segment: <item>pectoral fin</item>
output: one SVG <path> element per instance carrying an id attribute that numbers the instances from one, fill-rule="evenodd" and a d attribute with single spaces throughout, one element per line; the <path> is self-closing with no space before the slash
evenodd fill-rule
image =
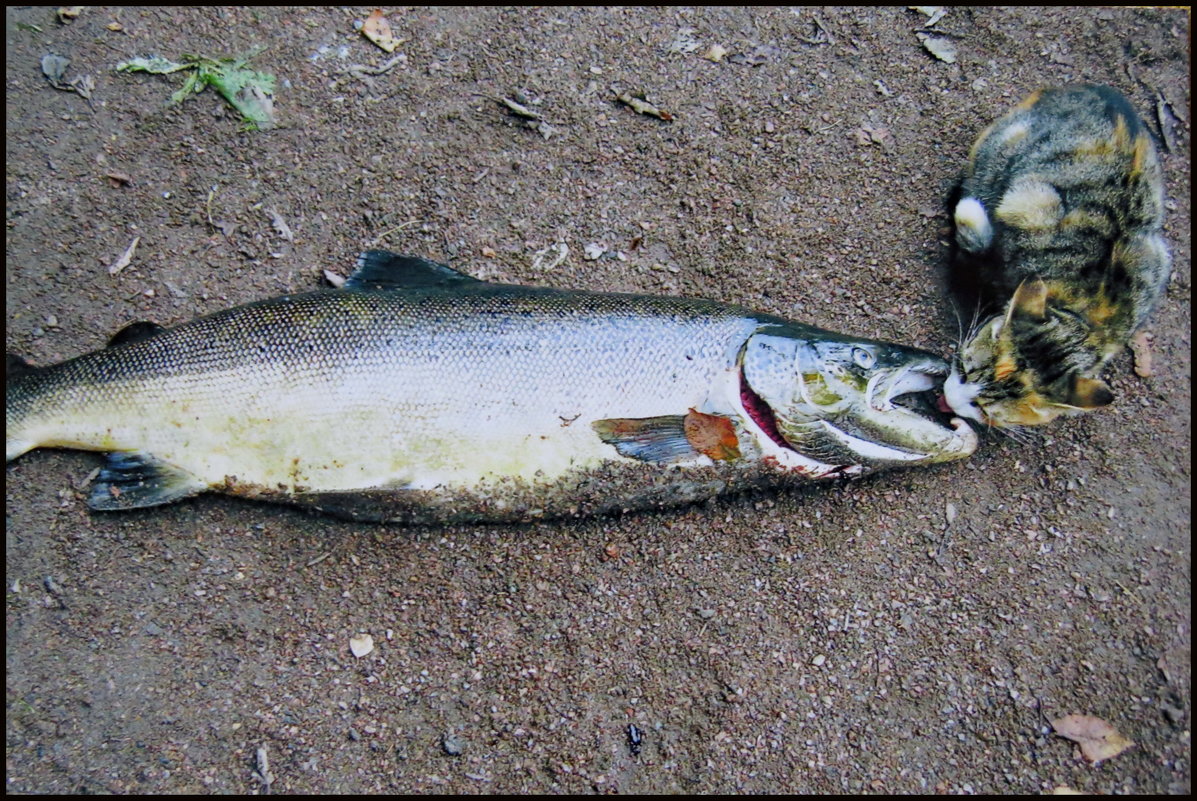
<path id="1" fill-rule="evenodd" d="M 603 442 L 613 445 L 620 455 L 648 462 L 667 463 L 695 457 L 699 454 L 692 446 L 686 436 L 683 414 L 645 418 L 614 418 L 595 421 L 591 425 Z"/>
<path id="2" fill-rule="evenodd" d="M 122 510 L 157 506 L 194 495 L 207 489 L 207 485 L 191 474 L 144 453 L 134 452 L 107 453 L 107 462 L 93 484 L 88 504 L 92 509 L 106 511 Z"/>
<path id="3" fill-rule="evenodd" d="M 688 414 L 643 418 L 614 418 L 595 421 L 592 426 L 602 441 L 614 446 L 621 455 L 654 463 L 670 463 L 705 455 L 714 460 L 728 460 L 740 458 L 739 444 L 734 427 L 729 419 L 715 415 L 704 414 L 691 409 Z"/>

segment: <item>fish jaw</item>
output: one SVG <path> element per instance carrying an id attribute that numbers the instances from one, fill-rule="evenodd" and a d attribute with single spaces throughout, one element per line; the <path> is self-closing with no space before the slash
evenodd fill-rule
<path id="1" fill-rule="evenodd" d="M 947 363 L 935 357 L 910 360 L 898 367 L 878 369 L 869 379 L 863 402 L 856 407 L 843 426 L 848 436 L 858 433 L 864 444 L 857 450 L 869 465 L 880 466 L 891 464 L 931 464 L 967 458 L 978 448 L 979 438 L 971 426 L 959 417 L 941 415 L 938 405 L 945 392 L 945 381 L 951 377 Z"/>
<path id="2" fill-rule="evenodd" d="M 757 350 L 744 356 L 740 373 L 740 407 L 780 462 L 797 455 L 822 466 L 854 467 L 864 471 L 890 466 L 929 464 L 966 458 L 975 451 L 980 441 L 970 426 L 959 418 L 946 419 L 924 395 L 941 392 L 949 364 L 930 353 L 881 343 L 836 339 L 809 347 L 799 339 L 768 335 L 761 338 Z"/>

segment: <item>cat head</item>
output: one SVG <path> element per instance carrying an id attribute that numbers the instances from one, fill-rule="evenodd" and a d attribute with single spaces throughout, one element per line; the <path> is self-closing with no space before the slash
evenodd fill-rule
<path id="1" fill-rule="evenodd" d="M 1090 343 L 1092 325 L 1081 315 L 1050 294 L 1047 284 L 1038 279 L 1020 284 L 1004 313 L 987 320 L 962 347 L 957 365 L 945 386 L 945 397 L 956 413 L 996 427 L 1043 425 L 1062 415 L 1076 414 L 1108 405 L 1114 397 L 1108 386 L 1096 376 L 1104 361 L 1104 355 Z"/>

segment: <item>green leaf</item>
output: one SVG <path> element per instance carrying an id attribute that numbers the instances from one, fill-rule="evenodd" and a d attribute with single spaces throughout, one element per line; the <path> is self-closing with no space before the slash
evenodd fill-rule
<path id="1" fill-rule="evenodd" d="M 234 59 L 213 59 L 201 56 L 183 55 L 183 63 L 173 62 L 160 57 L 134 59 L 117 65 L 117 71 L 140 71 L 158 74 L 166 74 L 183 70 L 190 70 L 183 87 L 172 95 L 172 102 L 181 102 L 192 94 L 201 92 L 209 84 L 242 116 L 248 130 L 274 128 L 273 96 L 277 79 L 271 74 L 251 69 L 246 66 L 249 59 L 259 51 L 251 51 L 251 53 Z"/>

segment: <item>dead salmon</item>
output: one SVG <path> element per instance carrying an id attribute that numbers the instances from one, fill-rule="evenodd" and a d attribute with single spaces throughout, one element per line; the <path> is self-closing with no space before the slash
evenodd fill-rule
<path id="1" fill-rule="evenodd" d="M 427 260 L 370 250 L 343 288 L 282 296 L 222 311 L 169 329 L 134 323 L 102 350 L 39 369 L 10 356 L 6 385 L 6 459 L 43 446 L 104 451 L 108 459 L 92 486 L 88 505 L 99 511 L 150 507 L 208 491 L 299 504 L 349 518 L 405 522 L 508 521 L 596 514 L 684 503 L 743 488 L 962 459 L 976 450 L 977 436 L 964 421 L 943 416 L 933 406 L 949 368 L 941 358 L 921 350 L 836 334 L 788 320 L 706 300 L 560 290 L 483 282 Z"/>

